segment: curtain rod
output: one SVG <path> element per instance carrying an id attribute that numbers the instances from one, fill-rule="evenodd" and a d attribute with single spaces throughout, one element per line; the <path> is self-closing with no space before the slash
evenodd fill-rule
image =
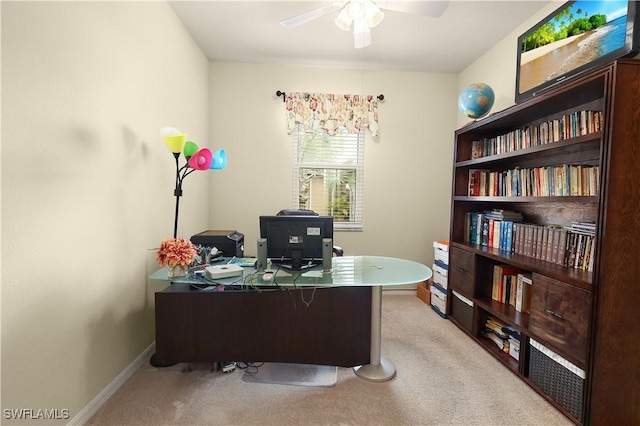
<path id="1" fill-rule="evenodd" d="M 279 90 L 275 92 L 277 97 L 282 97 L 284 103 L 286 100 L 286 93 L 282 91 Z M 385 98 L 383 94 L 381 94 L 377 96 L 377 98 L 378 100 L 383 101 L 384 99 Z"/>

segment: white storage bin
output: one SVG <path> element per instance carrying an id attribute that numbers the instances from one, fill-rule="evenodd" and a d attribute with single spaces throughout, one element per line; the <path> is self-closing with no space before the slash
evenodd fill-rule
<path id="1" fill-rule="evenodd" d="M 448 262 L 448 258 L 449 248 L 448 241 L 434 241 L 433 245 L 434 249 L 434 261 L 440 263 L 443 267 L 443 269 L 446 269 Z"/>
<path id="2" fill-rule="evenodd" d="M 442 317 L 447 319 L 447 297 L 446 292 L 444 292 L 435 286 L 431 286 L 431 305 L 432 309 Z"/>
<path id="3" fill-rule="evenodd" d="M 447 277 L 448 271 L 445 269 L 437 265 L 438 264 L 433 264 L 433 272 L 432 279 L 433 277 L 433 282 L 437 284 L 441 287 L 446 290 L 447 288 Z"/>
<path id="4" fill-rule="evenodd" d="M 440 250 L 436 249 L 435 251 L 434 249 L 434 260 L 443 264 L 444 265 L 448 265 L 448 250 L 447 252 Z"/>

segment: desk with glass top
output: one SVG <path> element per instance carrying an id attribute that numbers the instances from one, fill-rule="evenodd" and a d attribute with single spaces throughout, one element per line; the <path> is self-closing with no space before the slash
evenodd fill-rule
<path id="1" fill-rule="evenodd" d="M 245 268 L 244 277 L 222 278 L 219 283 L 241 288 L 231 291 L 203 291 L 197 288 L 210 283 L 193 281 L 187 277 L 167 279 L 166 269 L 162 269 L 151 275 L 150 280 L 172 281 L 172 285 L 156 294 L 156 359 L 161 363 L 234 361 L 257 362 L 283 362 L 347 366 L 352 366 L 359 377 L 371 381 L 387 381 L 395 375 L 395 368 L 392 363 L 381 357 L 381 320 L 382 286 L 407 285 L 429 280 L 432 273 L 429 268 L 416 262 L 396 258 L 369 256 L 333 257 L 331 271 L 324 274 L 321 267 L 309 271 L 280 273 L 270 282 L 263 282 L 253 268 Z"/>

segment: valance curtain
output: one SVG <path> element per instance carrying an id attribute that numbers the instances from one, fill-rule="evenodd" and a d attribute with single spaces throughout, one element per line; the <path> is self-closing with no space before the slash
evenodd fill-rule
<path id="1" fill-rule="evenodd" d="M 287 132 L 289 134 L 301 125 L 306 133 L 320 130 L 330 135 L 335 135 L 339 127 L 344 126 L 350 134 L 358 133 L 362 129 L 368 128 L 372 136 L 378 136 L 378 114 L 377 110 L 378 100 L 376 96 L 370 95 L 363 96 L 346 94 L 342 95 L 333 94 L 301 93 L 287 93 L 286 100 L 286 110 Z"/>

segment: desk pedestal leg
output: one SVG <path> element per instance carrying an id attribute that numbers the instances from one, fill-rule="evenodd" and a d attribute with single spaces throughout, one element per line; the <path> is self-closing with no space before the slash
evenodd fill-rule
<path id="1" fill-rule="evenodd" d="M 381 382 L 391 380 L 395 375 L 395 367 L 391 362 L 381 357 L 381 318 L 382 296 L 382 286 L 372 286 L 371 331 L 370 364 L 354 367 L 354 371 L 357 376 L 365 380 L 373 382 Z"/>

